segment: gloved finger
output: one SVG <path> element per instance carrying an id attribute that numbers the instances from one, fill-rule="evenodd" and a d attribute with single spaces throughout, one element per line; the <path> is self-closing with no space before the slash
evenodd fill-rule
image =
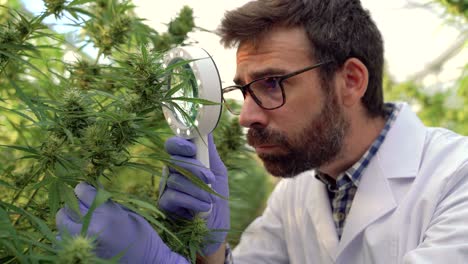
<path id="1" fill-rule="evenodd" d="M 97 190 L 92 186 L 84 182 L 80 182 L 75 188 L 75 193 L 79 200 L 88 208 L 89 208 L 94 200 L 97 193 Z"/>
<path id="2" fill-rule="evenodd" d="M 191 220 L 195 217 L 196 213 L 190 210 L 183 208 L 175 208 L 170 211 L 171 215 L 169 216 L 176 216 L 185 219 Z"/>
<path id="3" fill-rule="evenodd" d="M 196 147 L 194 143 L 186 139 L 179 137 L 175 136 L 168 139 L 165 143 L 165 148 L 167 152 L 171 155 L 176 155 L 188 157 L 194 157 L 196 154 Z"/>
<path id="4" fill-rule="evenodd" d="M 194 212 L 195 213 L 204 212 L 208 212 L 211 208 L 211 204 L 197 199 L 191 196 L 181 192 L 171 189 L 167 189 L 163 194 L 159 200 L 159 205 L 163 210 L 171 212 L 175 212 L 181 209 L 186 209 Z"/>
<path id="5" fill-rule="evenodd" d="M 82 219 L 82 217 L 86 215 L 88 211 L 88 209 L 79 199 L 78 204 L 78 209 L 79 207 L 80 214 L 72 209 L 67 205 L 66 205 L 62 208 L 65 214 L 66 213 L 70 219 L 77 223 L 81 223 Z"/>
<path id="6" fill-rule="evenodd" d="M 126 212 L 131 211 L 131 210 L 111 200 L 107 200 L 107 201 L 96 208 L 95 212 L 100 214 L 103 215 L 112 215 L 116 217 L 125 216 Z"/>
<path id="7" fill-rule="evenodd" d="M 227 175 L 227 170 L 218 153 L 214 141 L 212 133 L 208 133 L 208 145 L 210 164 L 210 169 L 217 175 Z"/>
<path id="8" fill-rule="evenodd" d="M 199 187 L 197 186 L 183 175 L 176 173 L 174 173 L 169 176 L 167 183 L 167 187 L 174 190 L 184 193 L 204 202 L 210 203 L 212 202 L 210 194 Z"/>
<path id="9" fill-rule="evenodd" d="M 58 230 L 62 233 L 67 233 L 73 236 L 80 233 L 82 228 L 82 224 L 75 222 L 75 220 L 71 217 L 69 215 L 66 209 L 62 208 L 57 212 L 56 217 L 56 223 Z"/>
<path id="10" fill-rule="evenodd" d="M 201 162 L 195 159 L 181 156 L 171 156 L 171 159 L 173 164 L 182 168 L 189 171 L 204 182 L 208 184 L 210 184 L 214 182 L 215 181 L 215 177 L 210 169 L 201 164 Z M 180 173 L 174 168 L 169 168 L 170 173 Z"/>

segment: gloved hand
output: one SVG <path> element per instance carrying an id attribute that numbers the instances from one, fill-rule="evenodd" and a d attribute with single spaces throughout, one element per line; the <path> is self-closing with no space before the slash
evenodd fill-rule
<path id="1" fill-rule="evenodd" d="M 89 237 L 93 236 L 97 237 L 96 255 L 107 260 L 122 252 L 126 252 L 120 260 L 121 263 L 171 263 L 184 264 L 189 263 L 185 258 L 171 251 L 163 242 L 155 231 L 145 219 L 139 215 L 110 200 L 100 206 L 93 212 L 87 234 Z M 76 214 L 67 207 L 59 210 L 56 216 L 56 223 L 60 233 L 67 232 L 73 236 L 80 234 L 82 228 L 82 224 Z M 97 192 L 95 188 L 85 183 L 79 183 L 74 190 L 79 200 L 79 205 L 81 213 L 85 216 L 95 197 Z"/>
<path id="2" fill-rule="evenodd" d="M 207 257 L 218 250 L 220 246 L 225 240 L 227 232 L 214 230 L 215 229 L 228 230 L 230 227 L 230 222 L 229 207 L 227 199 L 229 194 L 227 171 L 217 152 L 216 148 L 213 142 L 213 138 L 210 133 L 208 136 L 208 148 L 209 152 L 210 168 L 206 168 L 201 162 L 195 159 L 196 151 L 196 147 L 194 143 L 180 137 L 173 137 L 167 140 L 165 146 L 166 150 L 170 155 L 175 164 L 191 172 L 206 183 L 211 185 L 212 189 L 226 199 L 208 193 L 198 187 L 189 180 L 174 169 L 169 169 L 169 174 L 167 180 L 166 186 L 160 186 L 161 195 L 159 201 L 159 207 L 164 210 L 175 214 L 180 217 L 191 219 L 198 213 L 208 212 L 206 219 L 208 228 L 212 230 L 210 237 L 206 238 L 208 244 L 202 251 Z"/>

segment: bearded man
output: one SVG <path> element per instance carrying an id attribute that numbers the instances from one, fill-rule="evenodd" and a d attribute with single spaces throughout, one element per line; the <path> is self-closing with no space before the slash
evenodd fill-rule
<path id="1" fill-rule="evenodd" d="M 237 69 L 233 85 L 222 89 L 225 96 L 237 93 L 244 98 L 239 114 L 227 105 L 239 118 L 240 124 L 248 129 L 248 140 L 271 174 L 283 178 L 270 196 L 266 209 L 245 231 L 239 244 L 233 251 L 224 243 L 226 232 L 219 232 L 229 228 L 229 209 L 227 201 L 203 191 L 175 171 L 171 171 L 159 203 L 160 207 L 181 217 L 190 218 L 199 213 L 205 213 L 208 227 L 218 230 L 210 238 L 211 243 L 203 249 L 204 257 L 199 262 L 212 263 L 313 263 L 370 264 L 383 263 L 467 263 L 468 256 L 468 139 L 445 129 L 425 127 L 408 105 L 403 103 L 384 103 L 382 88 L 383 64 L 383 41 L 380 33 L 368 12 L 363 9 L 359 0 L 256 0 L 226 14 L 219 30 L 225 46 L 237 46 Z M 138 263 L 188 263 L 185 259 L 169 250 L 154 232 L 139 217 L 135 224 L 130 221 L 121 224 L 127 237 L 138 237 L 142 242 L 119 248 L 112 243 L 120 234 L 98 236 L 98 243 L 115 254 L 125 249 L 125 257 Z M 211 169 L 204 168 L 194 157 L 197 150 L 192 142 L 176 137 L 166 141 L 166 149 L 181 165 L 208 183 L 222 196 L 228 197 L 227 173 L 210 136 L 209 144 Z M 118 210 L 108 210 L 93 222 L 104 231 L 106 219 L 115 219 Z M 83 185 L 77 192 L 81 200 L 89 200 L 94 194 L 92 189 Z M 57 222 L 67 225 L 66 217 L 60 214 Z"/>

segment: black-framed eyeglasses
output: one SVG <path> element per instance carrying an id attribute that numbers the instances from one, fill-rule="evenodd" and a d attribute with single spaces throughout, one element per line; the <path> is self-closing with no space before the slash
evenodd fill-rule
<path id="1" fill-rule="evenodd" d="M 283 84 L 284 80 L 319 67 L 332 62 L 333 61 L 327 61 L 325 62 L 321 62 L 313 65 L 287 74 L 281 75 L 263 77 L 252 81 L 245 85 L 234 85 L 223 88 L 223 99 L 224 103 L 230 112 L 236 115 L 240 114 L 239 103 L 238 101 L 234 102 L 235 101 L 226 98 L 245 98 L 248 93 L 261 108 L 268 110 L 276 109 L 282 107 L 285 103 L 286 99 Z"/>

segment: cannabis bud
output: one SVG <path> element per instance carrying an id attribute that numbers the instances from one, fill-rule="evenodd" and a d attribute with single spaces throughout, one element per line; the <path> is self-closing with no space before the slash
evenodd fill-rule
<path id="1" fill-rule="evenodd" d="M 93 251 L 94 247 L 94 241 L 91 239 L 83 236 L 69 237 L 66 236 L 61 243 L 62 248 L 58 253 L 58 263 L 63 264 L 68 264 L 72 263 L 77 264 L 93 263 L 97 259 Z"/>
<path id="2" fill-rule="evenodd" d="M 79 90 L 75 88 L 70 89 L 66 90 L 63 96 L 63 103 L 61 111 L 61 120 L 62 126 L 72 133 L 73 136 L 77 137 L 81 137 L 82 131 L 87 127 L 92 124 L 93 121 L 87 112 L 87 108 L 88 104 L 87 99 L 84 93 Z"/>
<path id="3" fill-rule="evenodd" d="M 66 6 L 66 0 L 44 0 L 44 3 L 48 13 L 53 14 L 54 14 L 56 18 L 60 18 Z"/>

